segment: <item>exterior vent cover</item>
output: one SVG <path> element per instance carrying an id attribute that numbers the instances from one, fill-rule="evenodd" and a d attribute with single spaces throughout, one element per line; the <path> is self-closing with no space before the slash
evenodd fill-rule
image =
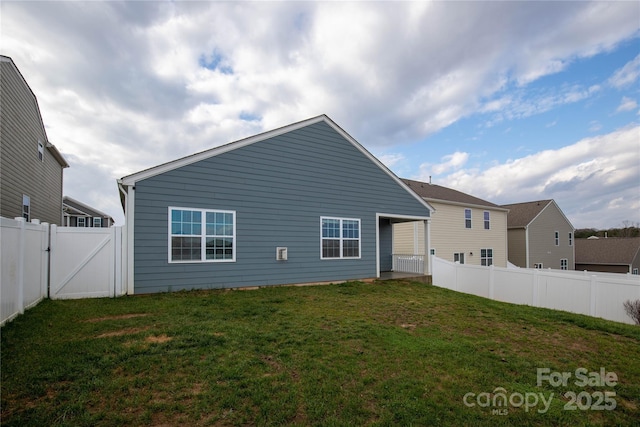
<path id="1" fill-rule="evenodd" d="M 276 260 L 279 261 L 286 261 L 288 258 L 288 252 L 287 247 L 277 247 L 276 250 Z"/>

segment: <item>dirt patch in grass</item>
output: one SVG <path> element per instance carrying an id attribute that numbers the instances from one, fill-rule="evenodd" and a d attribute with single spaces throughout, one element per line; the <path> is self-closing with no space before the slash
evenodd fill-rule
<path id="1" fill-rule="evenodd" d="M 146 337 L 145 341 L 149 343 L 165 343 L 170 341 L 174 338 L 168 336 L 164 334 L 157 336 L 150 336 Z"/>
<path id="2" fill-rule="evenodd" d="M 95 337 L 98 338 L 104 338 L 121 336 L 128 335 L 136 334 L 147 330 L 151 328 L 149 327 L 140 327 L 136 328 L 127 328 L 115 331 L 104 333 L 97 336 Z"/>
<path id="3" fill-rule="evenodd" d="M 139 313 L 137 314 L 133 314 L 115 315 L 89 319 L 83 321 L 83 322 L 90 323 L 95 323 L 110 320 L 115 320 L 128 319 L 140 317 L 144 317 L 150 315 L 147 313 Z"/>

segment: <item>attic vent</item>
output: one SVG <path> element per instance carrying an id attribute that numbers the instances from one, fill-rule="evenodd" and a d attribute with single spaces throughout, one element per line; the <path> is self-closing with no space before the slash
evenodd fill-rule
<path id="1" fill-rule="evenodd" d="M 288 252 L 287 247 L 277 247 L 276 250 L 276 260 L 279 261 L 286 261 L 288 258 Z"/>

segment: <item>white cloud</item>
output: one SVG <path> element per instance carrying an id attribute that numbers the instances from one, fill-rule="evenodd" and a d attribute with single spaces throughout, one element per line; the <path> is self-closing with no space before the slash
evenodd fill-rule
<path id="1" fill-rule="evenodd" d="M 635 221 L 640 220 L 640 194 L 638 190 L 640 183 L 640 145 L 640 126 L 622 129 L 608 134 L 584 139 L 574 144 L 558 149 L 544 151 L 497 165 L 484 170 L 476 169 L 461 169 L 439 178 L 442 184 L 499 204 L 513 203 L 551 198 L 555 199 L 576 227 L 589 227 L 604 228 L 614 226 L 625 219 Z M 606 212 L 611 203 L 618 206 L 615 212 Z"/>
<path id="2" fill-rule="evenodd" d="M 616 110 L 616 112 L 621 112 L 630 111 L 635 109 L 639 106 L 638 105 L 636 101 L 630 98 L 625 96 L 626 97 L 623 97 L 620 104 Z"/>
<path id="3" fill-rule="evenodd" d="M 453 170 L 458 170 L 467 163 L 469 157 L 469 153 L 456 151 L 456 152 L 442 157 L 441 162 L 436 164 L 424 163 L 420 166 L 421 174 L 424 176 L 440 175 Z"/>
<path id="4" fill-rule="evenodd" d="M 580 2 L 417 2 L 89 2 L 81 4 L 62 2 L 2 2 L 2 53 L 12 57 L 36 94 L 50 138 L 73 162 L 65 177 L 65 192 L 86 203 L 99 205 L 114 216 L 122 215 L 117 196 L 108 210 L 96 194 L 112 194 L 117 177 L 255 133 L 326 112 L 365 145 L 386 148 L 423 139 L 477 112 L 495 113 L 495 121 L 526 117 L 595 95 L 602 87 L 574 85 L 529 96 L 526 86 L 541 77 L 561 71 L 576 60 L 607 51 L 637 34 L 637 2 L 584 3 Z M 611 86 L 621 87 L 637 79 L 639 56 L 610 79 Z M 441 172 L 463 167 L 469 154 L 460 153 L 434 167 Z M 81 183 L 94 182 L 92 193 Z"/>
<path id="5" fill-rule="evenodd" d="M 631 61 L 626 64 L 621 69 L 617 70 L 609 80 L 609 83 L 613 86 L 617 88 L 621 88 L 626 87 L 631 85 L 637 81 L 640 74 L 640 54 Z"/>

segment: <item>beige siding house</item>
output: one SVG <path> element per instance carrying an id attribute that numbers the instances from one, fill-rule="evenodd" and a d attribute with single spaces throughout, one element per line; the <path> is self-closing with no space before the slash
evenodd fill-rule
<path id="1" fill-rule="evenodd" d="M 48 140 L 42 120 L 36 97 L 10 57 L 0 56 L 0 88 L 2 96 L 0 111 L 0 216 L 9 218 L 23 217 L 30 221 L 34 219 L 60 225 L 63 217 L 62 202 L 63 169 L 69 166 L 65 159 Z"/>
<path id="2" fill-rule="evenodd" d="M 431 253 L 446 260 L 475 265 L 494 265 L 500 267 L 507 267 L 507 215 L 508 209 L 470 195 L 442 186 L 405 179 L 403 181 L 435 209 L 431 222 L 429 236 Z M 424 224 L 420 222 L 394 224 L 394 254 L 424 254 Z"/>
<path id="3" fill-rule="evenodd" d="M 566 217 L 554 200 L 542 200 L 529 202 L 505 205 L 503 207 L 509 209 L 508 220 L 508 234 L 509 262 L 523 268 L 545 268 L 571 270 L 575 269 L 574 227 Z"/>

